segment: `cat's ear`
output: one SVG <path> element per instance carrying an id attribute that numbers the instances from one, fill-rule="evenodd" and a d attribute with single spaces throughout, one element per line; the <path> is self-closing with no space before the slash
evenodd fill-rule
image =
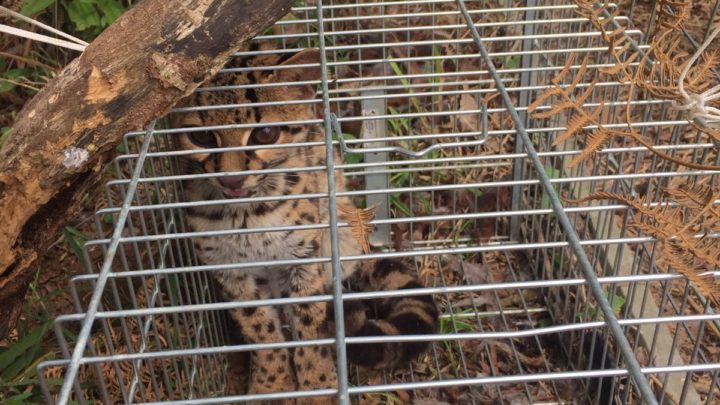
<path id="1" fill-rule="evenodd" d="M 279 82 L 317 81 L 321 80 L 320 51 L 315 48 L 308 48 L 300 51 L 287 58 L 283 58 L 279 64 L 282 68 L 276 70 L 272 81 Z M 303 90 L 307 92 L 307 98 L 315 98 L 315 93 L 316 85 L 303 86 Z"/>

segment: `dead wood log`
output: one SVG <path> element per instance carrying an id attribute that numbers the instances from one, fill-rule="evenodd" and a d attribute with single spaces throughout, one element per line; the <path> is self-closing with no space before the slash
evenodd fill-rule
<path id="1" fill-rule="evenodd" d="M 218 71 L 235 51 L 264 28 L 289 12 L 292 0 L 144 0 L 128 11 L 109 27 L 57 76 L 26 104 L 18 116 L 10 137 L 0 149 L 0 314 L 0 338 L 5 336 L 14 322 L 33 272 L 33 265 L 68 217 L 78 199 L 78 193 L 85 191 L 112 156 L 112 152 L 124 133 L 142 128 L 152 120 L 165 114 L 177 102 Z M 88 158 L 70 162 L 65 158 L 72 150 Z"/>

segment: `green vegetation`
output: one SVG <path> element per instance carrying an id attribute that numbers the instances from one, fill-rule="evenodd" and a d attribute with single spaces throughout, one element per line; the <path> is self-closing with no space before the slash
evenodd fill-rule
<path id="1" fill-rule="evenodd" d="M 603 294 L 608 300 L 612 308 L 613 312 L 616 316 L 620 316 L 620 313 L 626 301 L 626 298 L 620 295 L 613 293 L 604 292 Z M 580 320 L 586 319 L 591 321 L 594 320 L 604 320 L 604 313 L 596 306 L 594 306 L 588 310 L 587 309 L 586 315 L 582 313 L 579 313 L 575 316 Z"/>
<path id="2" fill-rule="evenodd" d="M 130 1 L 125 4 L 116 0 L 28 0 L 23 5 L 21 13 L 27 16 L 33 16 L 48 12 L 64 19 L 69 22 L 68 26 L 62 27 L 65 31 L 75 35 L 79 35 L 84 39 L 91 39 L 95 37 L 104 29 L 117 19 L 127 8 L 131 3 Z"/>
<path id="3" fill-rule="evenodd" d="M 562 174 L 560 170 L 553 167 L 547 164 L 544 168 L 549 178 L 552 179 L 560 178 Z M 541 203 L 541 209 L 549 209 L 553 207 L 550 200 L 546 193 L 543 192 Z M 559 192 L 558 187 L 554 186 L 556 192 Z"/>
<path id="4" fill-rule="evenodd" d="M 50 360 L 55 357 L 55 352 L 49 349 L 47 341 L 48 332 L 53 322 L 52 317 L 48 312 L 45 303 L 54 296 L 41 295 L 38 291 L 40 269 L 39 267 L 34 279 L 30 286 L 31 296 L 23 309 L 24 314 L 17 326 L 17 339 L 11 344 L 7 346 L 0 346 L 0 404 L 19 405 L 40 403 L 43 398 L 39 387 L 36 366 L 43 361 Z"/>
<path id="5" fill-rule="evenodd" d="M 77 52 L 65 50 L 55 46 L 42 44 L 11 36 L 2 36 L 0 42 L 0 106 L 0 146 L 7 137 L 17 114 L 27 100 L 34 96 L 46 82 L 73 58 L 77 56 Z M 130 0 L 25 0 L 18 10 L 23 14 L 86 41 L 91 41 L 122 14 L 134 2 Z M 21 28 L 27 28 L 27 24 L 20 22 L 10 22 Z"/>

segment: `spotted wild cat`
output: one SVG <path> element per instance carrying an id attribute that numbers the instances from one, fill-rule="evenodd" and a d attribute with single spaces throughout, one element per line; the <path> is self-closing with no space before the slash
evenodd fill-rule
<path id="1" fill-rule="evenodd" d="M 265 173 L 236 174 L 184 181 L 185 198 L 190 201 L 256 197 L 287 196 L 328 192 L 325 170 L 305 171 L 297 169 L 324 166 L 325 146 L 291 146 L 296 143 L 324 141 L 325 135 L 320 125 L 270 125 L 249 129 L 187 131 L 178 138 L 181 149 L 198 151 L 185 159 L 186 173 L 216 173 L 265 170 Z M 185 105 L 251 104 L 272 101 L 288 101 L 283 105 L 212 109 L 175 115 L 175 126 L 192 127 L 247 123 L 294 122 L 318 118 L 314 105 L 294 101 L 315 99 L 315 85 L 271 85 L 275 83 L 320 80 L 319 51 L 308 49 L 294 54 L 267 54 L 237 59 L 228 67 L 253 68 L 250 72 L 220 74 L 209 86 L 230 86 L 230 90 L 197 92 Z M 198 255 L 204 264 L 245 263 L 330 256 L 329 230 L 325 229 L 248 233 L 198 238 L 193 240 Z M 187 209 L 187 221 L 192 231 L 211 231 L 328 223 L 327 198 L 304 198 L 192 207 Z M 333 345 L 253 352 L 249 393 L 262 393 L 335 387 L 337 382 Z M 297 264 L 290 266 L 274 266 L 213 272 L 229 300 L 242 301 L 282 297 L 301 297 L 331 292 L 331 267 L 323 264 Z M 438 310 L 430 295 L 376 300 L 372 311 L 364 302 L 348 301 L 345 310 L 347 336 L 364 336 L 436 333 Z M 333 337 L 331 313 L 326 303 L 301 303 L 284 309 L 266 306 L 233 310 L 232 315 L 249 344 L 286 341 L 282 327 L 283 319 L 289 323 L 293 341 Z M 399 259 L 372 260 L 342 263 L 343 281 L 349 281 L 354 290 L 370 291 L 421 288 L 414 269 Z M 426 342 L 348 345 L 348 357 L 352 363 L 369 368 L 405 366 L 427 348 Z M 340 228 L 340 251 L 344 255 L 359 255 L 362 251 L 348 228 Z M 216 148 L 244 147 L 255 146 L 252 150 L 209 151 Z M 336 175 L 336 190 L 345 191 L 343 175 Z M 338 205 L 352 207 L 350 198 L 338 197 Z M 320 399 L 300 399 L 297 403 L 321 403 Z"/>

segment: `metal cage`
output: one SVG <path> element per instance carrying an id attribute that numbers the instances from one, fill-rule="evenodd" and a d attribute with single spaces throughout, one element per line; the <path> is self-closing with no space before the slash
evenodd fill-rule
<path id="1" fill-rule="evenodd" d="M 307 299 L 329 302 L 342 312 L 342 301 L 431 292 L 442 311 L 438 334 L 409 337 L 346 337 L 341 322 L 337 326 L 339 387 L 323 391 L 249 395 L 243 391 L 243 355 L 261 348 L 335 344 L 336 339 L 243 345 L 226 313 L 228 309 L 289 303 L 285 297 L 263 302 L 226 302 L 210 274 L 221 269 L 258 266 L 254 263 L 201 264 L 197 259 L 183 213 L 190 204 L 182 199 L 182 179 L 172 139 L 183 130 L 160 120 L 141 132 L 128 133 L 110 170 L 115 178 L 106 184 L 108 206 L 95 214 L 98 236 L 84 247 L 86 273 L 70 281 L 76 308 L 54 322 L 64 358 L 41 363 L 38 373 L 48 402 L 213 404 L 333 393 L 343 403 L 570 404 L 647 403 L 718 404 L 718 348 L 720 319 L 697 288 L 680 275 L 658 272 L 653 238 L 629 234 L 624 226 L 635 213 L 622 203 L 564 205 L 558 195 L 577 199 L 598 188 L 628 193 L 645 186 L 648 200 L 664 202 L 658 189 L 678 178 L 712 178 L 716 173 L 681 169 L 671 162 L 657 160 L 642 146 L 627 144 L 606 146 L 590 164 L 567 169 L 567 162 L 583 148 L 575 140 L 556 147 L 552 142 L 567 126 L 561 119 L 534 120 L 527 108 L 565 64 L 570 52 L 591 57 L 588 74 L 611 65 L 600 35 L 570 0 L 411 0 L 397 1 L 307 0 L 254 41 L 274 43 L 276 53 L 317 46 L 324 54 L 317 98 L 301 102 L 316 104 L 324 113 L 312 122 L 324 125 L 327 145 L 343 150 L 343 163 L 296 169 L 304 172 L 326 171 L 352 179 L 350 191 L 329 190 L 328 195 L 282 196 L 289 199 L 350 197 L 366 207 L 377 203 L 372 253 L 358 258 L 411 257 L 426 288 L 406 291 L 342 293 L 338 284 L 333 293 Z M 637 127 L 660 148 L 706 161 L 718 160 L 715 145 L 698 135 L 667 101 L 636 97 Z M 416 338 L 432 342 L 430 350 L 405 369 L 366 372 L 346 362 L 344 345 L 381 340 L 408 341 Z M 628 85 L 601 81 L 586 102 L 613 104 L 601 118 L 606 126 L 616 124 Z M 641 50 L 652 27 L 630 17 L 615 17 Z M 333 211 L 330 222 L 306 226 L 279 223 L 275 229 L 227 229 L 219 234 L 346 226 Z M 332 256 L 304 259 L 332 264 L 335 272 L 343 258 L 335 248 Z M 175 108 L 173 115 L 209 108 L 234 109 L 236 104 Z M 628 1 L 620 6 L 626 14 L 643 5 Z M 294 263 L 290 258 L 262 266 L 282 267 Z M 242 127 L 248 124 L 228 122 L 214 130 Z M 715 18 L 720 0 L 706 6 Z M 197 91 L 226 92 L 222 87 L 203 87 Z M 688 45 L 703 42 L 688 33 Z"/>

